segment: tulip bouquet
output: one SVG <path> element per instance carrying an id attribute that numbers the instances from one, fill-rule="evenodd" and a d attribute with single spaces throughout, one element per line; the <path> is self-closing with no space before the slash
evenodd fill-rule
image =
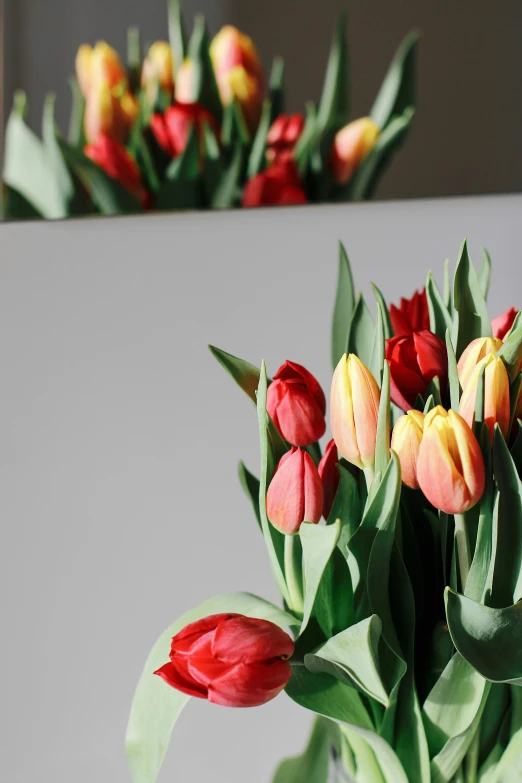
<path id="1" fill-rule="evenodd" d="M 429 273 L 425 290 L 389 309 L 377 287 L 375 323 L 361 294 L 356 298 L 348 258 L 341 247 L 338 289 L 333 320 L 332 358 L 334 367 L 329 410 L 332 438 L 322 453 L 319 443 L 326 430 L 326 399 L 318 380 L 300 364 L 287 360 L 269 381 L 263 362 L 260 369 L 215 347 L 211 352 L 258 408 L 261 462 L 259 479 L 240 462 L 239 475 L 267 549 L 271 569 L 282 598 L 282 609 L 246 592 L 219 596 L 188 612 L 164 632 L 151 651 L 134 698 L 127 733 L 127 751 L 133 783 L 155 783 L 176 720 L 190 696 L 232 708 L 262 705 L 284 690 L 299 705 L 317 715 L 304 755 L 283 761 L 273 783 L 325 783 L 333 773 L 336 780 L 371 783 L 497 783 L 522 780 L 522 313 L 511 310 L 491 323 L 485 303 L 491 268 L 488 255 L 477 273 L 463 244 L 451 287 L 447 264 L 443 291 Z"/>
<path id="2" fill-rule="evenodd" d="M 67 140 L 55 126 L 53 94 L 45 100 L 41 141 L 25 123 L 27 104 L 25 93 L 17 93 L 7 128 L 4 171 L 4 216 L 9 219 L 56 218 L 89 214 L 126 214 L 150 210 L 201 209 L 266 206 L 367 199 L 372 196 L 381 174 L 405 139 L 414 115 L 417 33 L 410 33 L 398 49 L 368 117 L 350 120 L 348 57 L 343 19 L 336 28 L 329 58 L 322 95 L 318 105 L 309 102 L 304 113 L 285 114 L 284 63 L 280 57 L 275 59 L 266 89 L 262 65 L 252 40 L 232 26 L 225 26 L 210 42 L 204 18 L 197 16 L 191 37 L 187 41 L 179 0 L 169 0 L 169 42 L 156 41 L 143 58 L 138 30 L 130 29 L 127 67 L 106 42 L 81 46 L 76 61 L 76 78 L 72 79 L 73 107 Z"/>

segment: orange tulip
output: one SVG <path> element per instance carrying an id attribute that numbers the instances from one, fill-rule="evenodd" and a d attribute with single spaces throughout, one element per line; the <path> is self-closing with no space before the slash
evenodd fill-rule
<path id="1" fill-rule="evenodd" d="M 395 424 L 392 435 L 391 448 L 397 455 L 401 464 L 402 480 L 405 485 L 413 489 L 418 489 L 419 485 L 417 477 L 417 464 L 420 446 L 423 435 L 424 421 L 425 417 L 423 413 L 411 409 L 408 413 L 400 417 Z"/>
<path id="2" fill-rule="evenodd" d="M 491 354 L 495 354 L 503 344 L 502 340 L 498 338 L 482 337 L 474 340 L 469 344 L 460 357 L 458 364 L 458 374 L 460 383 L 463 389 L 466 387 L 469 379 L 478 363 L 487 356 Z"/>
<path id="3" fill-rule="evenodd" d="M 510 386 L 507 370 L 501 358 L 496 357 L 490 353 L 479 362 L 472 372 L 464 388 L 459 407 L 460 414 L 471 428 L 473 424 L 476 404 L 478 379 L 484 367 L 484 419 L 489 429 L 491 437 L 493 436 L 494 426 L 497 422 L 505 438 L 509 430 L 510 418 Z"/>
<path id="4" fill-rule="evenodd" d="M 417 462 L 417 478 L 420 488 L 430 503 L 443 512 L 450 514 L 462 514 L 476 504 L 483 494 L 485 483 L 485 470 L 482 454 L 477 440 L 469 426 L 459 414 L 452 410 L 447 411 L 438 405 L 425 416 L 424 429 Z"/>
<path id="5" fill-rule="evenodd" d="M 80 46 L 76 59 L 76 71 L 79 84 L 85 98 L 87 98 L 90 92 L 101 83 L 107 82 L 111 88 L 121 85 L 128 87 L 128 79 L 126 71 L 116 51 L 104 41 L 100 41 L 93 47 L 87 44 Z"/>
<path id="6" fill-rule="evenodd" d="M 355 354 L 344 354 L 337 366 L 333 377 L 331 391 L 331 427 L 333 438 L 342 456 L 350 462 L 360 468 L 373 468 L 375 456 L 380 391 L 373 375 Z"/>
<path id="7" fill-rule="evenodd" d="M 100 134 L 105 134 L 117 142 L 124 144 L 139 111 L 137 103 L 131 93 L 126 93 L 120 98 L 117 94 L 117 90 L 111 88 L 108 82 L 101 82 L 89 95 L 86 102 L 85 115 L 85 132 L 88 143 L 95 144 Z"/>
<path id="8" fill-rule="evenodd" d="M 141 80 L 142 84 L 146 89 L 149 102 L 154 102 L 158 87 L 172 94 L 174 87 L 174 62 L 171 47 L 167 42 L 161 41 L 156 41 L 149 49 L 147 56 L 143 63 Z"/>
<path id="9" fill-rule="evenodd" d="M 351 122 L 339 131 L 334 138 L 331 156 L 331 166 L 334 178 L 339 184 L 346 184 L 352 177 L 355 171 L 373 148 L 378 138 L 380 132 L 379 128 L 369 116 Z"/>
<path id="10" fill-rule="evenodd" d="M 263 97 L 263 73 L 260 60 L 252 40 L 231 25 L 226 25 L 216 36 L 211 43 L 210 52 L 222 103 L 226 106 L 236 100 L 243 112 L 245 120 L 250 130 L 254 131 L 258 124 L 261 112 Z"/>

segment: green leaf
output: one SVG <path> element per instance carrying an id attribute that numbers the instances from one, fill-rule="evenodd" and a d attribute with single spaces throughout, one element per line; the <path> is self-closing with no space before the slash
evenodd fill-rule
<path id="1" fill-rule="evenodd" d="M 520 477 L 522 474 L 522 422 L 519 418 L 517 421 L 518 427 L 518 433 L 516 437 L 515 441 L 511 449 L 511 454 Z"/>
<path id="2" fill-rule="evenodd" d="M 485 458 L 486 478 L 486 487 L 480 502 L 478 528 L 474 554 L 469 574 L 466 583 L 465 595 L 474 600 L 481 601 L 486 597 L 488 577 L 493 553 L 493 529 L 494 491 L 491 464 L 490 439 L 488 427 L 482 424 L 479 440 Z"/>
<path id="3" fill-rule="evenodd" d="M 43 219 L 42 214 L 26 199 L 14 189 L 4 183 L 3 190 L 2 208 L 3 214 L 3 219 L 7 221 L 12 220 L 39 220 Z"/>
<path id="4" fill-rule="evenodd" d="M 389 313 L 389 309 L 382 293 L 378 287 L 372 283 L 370 284 L 376 299 L 378 307 L 380 308 L 383 319 L 384 327 L 384 334 L 386 339 L 392 338 L 394 333 Z"/>
<path id="5" fill-rule="evenodd" d="M 495 682 L 503 682 L 522 685 L 522 659 L 520 653 L 522 646 L 522 602 L 499 610 L 486 606 L 446 588 L 445 595 L 448 625 L 455 647 L 463 658 L 486 679 Z"/>
<path id="6" fill-rule="evenodd" d="M 361 691 L 371 698 L 376 700 L 386 707 L 389 702 L 389 696 L 381 677 L 379 661 L 379 644 L 381 637 L 382 625 L 380 620 L 376 615 L 372 615 L 333 637 L 311 653 L 305 655 L 305 665 L 309 671 L 327 673 Z"/>
<path id="7" fill-rule="evenodd" d="M 485 248 L 481 248 L 483 259 L 483 261 L 478 275 L 479 281 L 484 298 L 487 299 L 489 291 L 491 275 L 491 260 L 489 254 Z"/>
<path id="8" fill-rule="evenodd" d="M 346 15 L 342 14 L 337 24 L 332 42 L 318 114 L 318 125 L 319 131 L 323 135 L 331 131 L 337 131 L 349 122 L 350 104 L 348 67 L 348 46 L 346 36 Z"/>
<path id="9" fill-rule="evenodd" d="M 264 100 L 261 117 L 250 155 L 247 168 L 247 177 L 249 179 L 255 176 L 265 169 L 266 165 L 266 157 L 267 135 L 271 126 L 271 115 L 272 109 L 270 100 Z"/>
<path id="10" fill-rule="evenodd" d="M 454 349 L 449 329 L 447 329 L 445 335 L 448 358 L 448 381 L 450 396 L 451 407 L 458 412 L 460 401 L 460 384 L 458 376 L 458 367 Z"/>
<path id="11" fill-rule="evenodd" d="M 340 550 L 345 557 L 347 553 L 347 545 L 349 540 L 359 525 L 361 518 L 361 506 L 359 498 L 358 482 L 354 475 L 342 465 L 338 463 L 337 467 L 340 477 L 339 484 L 328 520 L 328 524 L 333 524 L 338 518 L 341 522 L 341 532 L 338 544 Z"/>
<path id="12" fill-rule="evenodd" d="M 228 148 L 238 144 L 242 146 L 248 146 L 250 143 L 250 134 L 241 108 L 237 100 L 233 100 L 232 102 L 224 107 L 221 137 L 223 145 Z"/>
<path id="13" fill-rule="evenodd" d="M 451 280 L 450 267 L 450 263 L 449 259 L 446 259 L 444 265 L 444 279 L 443 300 L 447 310 L 451 313 L 453 301 L 452 292 Z"/>
<path id="14" fill-rule="evenodd" d="M 331 728 L 328 720 L 318 716 L 314 722 L 313 729 L 306 748 L 303 753 L 295 757 L 284 760 L 279 766 L 273 779 L 273 783 L 314 783 L 323 783 L 327 780 L 330 761 Z"/>
<path id="15" fill-rule="evenodd" d="M 341 523 L 338 521 L 332 525 L 322 526 L 305 522 L 301 525 L 299 533 L 303 551 L 303 569 L 305 590 L 304 613 L 300 634 L 302 635 L 308 624 L 310 619 L 320 584 L 327 565 L 337 545 L 341 530 Z"/>
<path id="16" fill-rule="evenodd" d="M 213 614 L 230 612 L 267 620 L 283 628 L 296 626 L 296 620 L 292 616 L 260 598 L 246 593 L 231 593 L 212 598 L 184 615 L 164 632 L 151 650 L 135 692 L 126 733 L 126 751 L 132 783 L 155 783 L 168 747 L 174 726 L 189 697 L 169 687 L 153 672 L 169 660 L 171 638 L 189 623 Z"/>
<path id="17" fill-rule="evenodd" d="M 509 334 L 506 338 L 503 345 L 496 354 L 503 359 L 508 371 L 511 383 L 514 381 L 518 373 L 522 359 L 522 324 L 516 328 L 511 330 Z"/>
<path id="18" fill-rule="evenodd" d="M 243 160 L 243 153 L 242 148 L 238 145 L 235 150 L 233 157 L 230 164 L 223 174 L 217 186 L 213 196 L 211 206 L 215 209 L 226 209 L 234 206 L 238 196 Z"/>
<path id="19" fill-rule="evenodd" d="M 374 324 L 367 306 L 361 293 L 357 300 L 350 325 L 350 329 L 348 343 L 348 353 L 355 353 L 366 366 L 370 364 L 372 350 L 373 346 Z"/>
<path id="20" fill-rule="evenodd" d="M 317 113 L 315 105 L 311 102 L 306 102 L 306 117 L 304 129 L 294 149 L 294 157 L 300 173 L 303 178 L 305 178 L 309 167 L 318 133 L 317 126 Z"/>
<path id="21" fill-rule="evenodd" d="M 182 16 L 180 0 L 167 0 L 168 4 L 168 16 L 169 38 L 173 56 L 174 83 L 175 82 L 177 69 L 180 68 L 185 58 L 186 48 L 186 36 Z"/>
<path id="22" fill-rule="evenodd" d="M 390 458 L 390 371 L 388 363 L 384 362 L 383 375 L 376 438 L 375 470 L 379 472 L 384 473 L 388 466 Z"/>
<path id="23" fill-rule="evenodd" d="M 284 60 L 281 56 L 276 56 L 273 61 L 269 79 L 269 101 L 271 110 L 270 113 L 270 124 L 285 111 L 285 65 Z"/>
<path id="24" fill-rule="evenodd" d="M 237 384 L 250 398 L 256 404 L 256 394 L 260 378 L 260 372 L 258 368 L 246 361 L 232 355 L 216 347 L 209 345 L 209 348 L 212 354 L 223 368 L 228 372 Z"/>
<path id="25" fill-rule="evenodd" d="M 380 388 L 382 384 L 382 377 L 385 361 L 385 341 L 384 320 L 380 304 L 378 302 L 376 310 L 376 321 L 374 329 L 374 339 L 368 368 L 372 373 Z"/>
<path id="26" fill-rule="evenodd" d="M 392 118 L 403 113 L 406 108 L 416 106 L 417 45 L 420 35 L 419 31 L 411 31 L 401 43 L 390 65 L 370 113 L 371 117 L 381 129 L 385 128 Z"/>
<path id="27" fill-rule="evenodd" d="M 434 280 L 431 272 L 429 272 L 426 285 L 426 291 L 430 320 L 430 330 L 443 340 L 445 339 L 446 331 L 452 327 L 452 318 L 446 306 L 443 298 L 437 285 Z"/>
<path id="28" fill-rule="evenodd" d="M 355 295 L 354 286 L 350 263 L 343 243 L 339 243 L 339 266 L 337 288 L 332 327 L 332 363 L 334 370 L 343 354 L 347 351 L 351 323 L 355 308 Z"/>
<path id="29" fill-rule="evenodd" d="M 223 115 L 223 108 L 210 55 L 210 45 L 205 18 L 202 14 L 197 14 L 194 21 L 194 27 L 188 49 L 188 57 L 194 64 L 194 90 L 196 101 L 207 110 L 220 123 Z"/>
<path id="30" fill-rule="evenodd" d="M 457 360 L 471 341 L 479 337 L 486 337 L 492 335 L 491 323 L 488 312 L 487 307 L 477 274 L 468 254 L 467 244 L 465 240 L 462 245 L 455 273 L 454 286 L 454 306 L 458 316 L 455 320 L 454 325 L 453 342 L 456 347 Z"/>
<path id="31" fill-rule="evenodd" d="M 72 103 L 69 127 L 68 136 L 68 141 L 73 147 L 77 147 L 83 149 L 86 143 L 84 126 L 85 108 L 85 100 L 76 77 L 70 77 L 69 82 L 72 95 Z"/>
<path id="32" fill-rule="evenodd" d="M 259 509 L 259 488 L 260 482 L 254 475 L 250 473 L 242 461 L 240 461 L 238 468 L 238 473 L 240 482 L 243 489 L 253 506 L 256 518 L 261 531 L 262 533 L 261 519 Z"/>

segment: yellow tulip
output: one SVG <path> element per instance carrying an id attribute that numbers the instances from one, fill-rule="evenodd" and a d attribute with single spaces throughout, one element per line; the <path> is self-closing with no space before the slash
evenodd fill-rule
<path id="1" fill-rule="evenodd" d="M 478 379 L 484 367 L 484 420 L 488 427 L 492 438 L 495 424 L 498 423 L 505 438 L 508 434 L 510 419 L 510 386 L 507 370 L 501 358 L 496 357 L 491 352 L 479 362 L 472 371 L 464 388 L 459 407 L 460 414 L 471 428 L 473 424 L 476 404 Z"/>
<path id="2" fill-rule="evenodd" d="M 143 63 L 141 81 L 147 92 L 147 96 L 150 102 L 155 102 L 158 87 L 170 93 L 174 90 L 174 63 L 171 46 L 166 42 L 162 41 L 156 41 L 149 49 L 147 56 Z"/>
<path id="3" fill-rule="evenodd" d="M 334 179 L 340 184 L 346 184 L 352 177 L 355 171 L 373 148 L 379 136 L 380 129 L 370 117 L 363 117 L 348 124 L 337 133 L 334 139 L 331 156 L 331 166 Z"/>
<path id="4" fill-rule="evenodd" d="M 418 489 L 419 485 L 417 477 L 417 464 L 420 446 L 423 435 L 424 421 L 425 417 L 423 413 L 415 410 L 412 410 L 398 419 L 393 429 L 391 445 L 391 449 L 397 453 L 401 466 L 402 476 L 402 480 L 405 485 L 413 489 Z"/>
<path id="5" fill-rule="evenodd" d="M 482 337 L 474 340 L 469 344 L 460 357 L 458 364 L 458 374 L 460 383 L 463 389 L 464 389 L 477 364 L 488 355 L 496 353 L 504 343 L 500 338 Z"/>
<path id="6" fill-rule="evenodd" d="M 227 24 L 216 36 L 211 43 L 210 52 L 222 104 L 226 106 L 236 100 L 243 112 L 245 120 L 251 131 L 255 130 L 260 118 L 263 96 L 263 73 L 260 60 L 252 40 L 233 26 Z"/>

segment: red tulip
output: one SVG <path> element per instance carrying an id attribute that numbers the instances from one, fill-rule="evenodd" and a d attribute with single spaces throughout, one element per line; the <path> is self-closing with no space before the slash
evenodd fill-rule
<path id="1" fill-rule="evenodd" d="M 197 103 L 187 104 L 177 103 L 170 107 L 162 114 L 156 114 L 151 118 L 150 125 L 158 143 L 161 147 L 171 158 L 175 158 L 182 154 L 186 147 L 192 126 L 194 126 L 197 134 L 200 139 L 203 129 L 203 123 L 207 122 L 213 129 L 217 130 L 215 121 L 211 114 Z"/>
<path id="2" fill-rule="evenodd" d="M 325 396 L 316 378 L 304 367 L 294 362 L 286 361 L 277 371 L 267 393 L 267 410 L 275 425 L 282 437 L 294 446 L 307 446 L 317 441 L 324 434 L 326 427 L 325 417 L 326 407 Z"/>
<path id="3" fill-rule="evenodd" d="M 294 149 L 303 131 L 305 122 L 302 114 L 296 113 L 291 115 L 283 114 L 276 118 L 269 131 L 266 139 L 267 147 L 267 157 L 270 163 L 286 161 L 292 157 Z"/>
<path id="4" fill-rule="evenodd" d="M 410 335 L 396 337 L 387 341 L 386 352 L 386 358 L 390 366 L 391 384 L 391 399 L 399 407 L 405 411 L 413 409 L 418 395 L 424 396 L 428 385 L 433 378 L 438 376 L 443 390 L 447 380 L 447 354 L 446 347 L 442 340 L 432 333 L 426 330 L 421 330 Z"/>
<path id="5" fill-rule="evenodd" d="M 513 306 L 507 311 L 492 321 L 493 337 L 504 340 L 513 325 L 518 312 Z"/>
<path id="6" fill-rule="evenodd" d="M 117 181 L 124 187 L 139 198 L 144 206 L 148 204 L 149 196 L 142 183 L 139 169 L 135 160 L 125 147 L 112 139 L 107 134 L 100 134 L 95 144 L 88 145 L 85 149 L 85 155 L 91 159 L 111 177 Z"/>
<path id="7" fill-rule="evenodd" d="M 424 288 L 422 291 L 416 291 L 410 299 L 401 298 L 400 305 L 398 308 L 392 304 L 390 308 L 390 316 L 393 328 L 396 336 L 401 336 L 410 334 L 415 331 L 430 330 L 430 321 L 426 292 Z"/>
<path id="8" fill-rule="evenodd" d="M 337 446 L 332 438 L 327 446 L 318 467 L 318 472 L 322 482 L 324 499 L 323 502 L 323 515 L 326 521 L 330 514 L 337 491 L 339 485 L 340 477 L 337 467 L 339 460 Z"/>
<path id="9" fill-rule="evenodd" d="M 297 167 L 291 159 L 283 162 L 277 162 L 270 166 L 264 171 L 250 179 L 246 184 L 244 189 L 242 203 L 244 207 L 279 206 L 299 205 L 307 203 L 307 198 Z"/>
<path id="10" fill-rule="evenodd" d="M 262 705 L 275 697 L 286 687 L 291 675 L 291 668 L 288 659 L 294 653 L 294 643 L 287 633 L 271 622 L 235 614 L 218 614 L 201 619 L 187 626 L 172 639 L 170 655 L 170 661 L 155 672 L 170 686 L 190 696 L 206 699 L 213 703 L 231 707 L 250 707 Z"/>
<path id="11" fill-rule="evenodd" d="M 298 532 L 302 522 L 319 523 L 323 510 L 323 486 L 317 469 L 312 459 L 308 453 L 300 449 L 293 448 L 283 456 L 268 488 L 267 497 L 267 515 L 270 522 L 281 532 L 288 535 L 292 535 Z"/>

